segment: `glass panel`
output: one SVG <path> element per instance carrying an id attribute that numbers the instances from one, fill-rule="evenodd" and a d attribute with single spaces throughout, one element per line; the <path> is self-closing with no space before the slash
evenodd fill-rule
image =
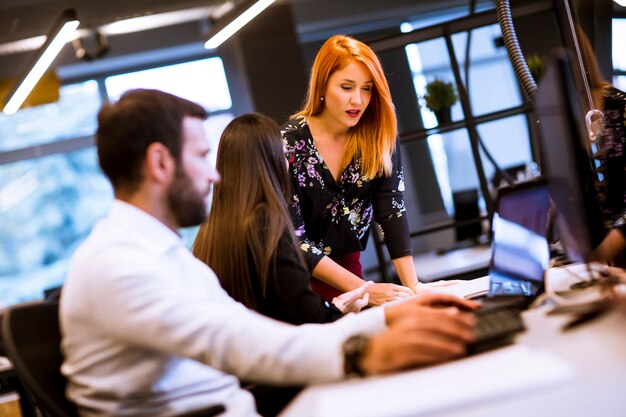
<path id="1" fill-rule="evenodd" d="M 143 88 L 158 89 L 182 97 L 200 104 L 210 112 L 231 109 L 232 103 L 222 61 L 219 57 L 206 59 L 139 71 L 113 76 L 106 78 L 105 83 L 109 98 L 113 101 L 117 100 L 125 90 L 133 88 Z"/>
<path id="2" fill-rule="evenodd" d="M 439 185 L 446 210 L 451 217 L 454 213 L 453 194 L 457 192 L 473 189 L 479 189 L 479 182 L 476 169 L 473 158 L 468 134 L 466 129 L 462 129 L 443 134 L 430 135 L 427 139 Z"/>
<path id="3" fill-rule="evenodd" d="M 482 124 L 478 126 L 478 131 L 484 144 L 498 165 L 502 169 L 509 169 L 514 180 L 522 180 L 532 173 L 536 174 L 535 170 L 532 165 L 532 155 L 530 147 L 529 135 L 527 122 L 524 114 L 511 117 Z M 497 180 L 497 184 L 493 184 L 495 169 L 490 161 L 486 157 L 481 148 L 481 157 L 486 177 L 493 186 L 498 187 L 501 181 Z"/>
<path id="4" fill-rule="evenodd" d="M 626 19 L 612 19 L 612 56 L 614 69 L 626 71 L 626 50 L 623 46 L 622 42 L 626 37 Z"/>
<path id="5" fill-rule="evenodd" d="M 408 32 L 422 28 L 432 26 L 469 15 L 469 7 L 464 6 L 445 9 L 447 10 L 437 10 L 430 13 L 426 12 L 421 14 L 417 19 L 406 22 L 402 25 L 402 32 Z M 477 2 L 475 9 L 475 13 L 495 8 L 495 2 L 491 0 L 486 1 Z"/>
<path id="6" fill-rule="evenodd" d="M 23 109 L 10 116 L 0 113 L 0 152 L 14 150 L 36 145 L 54 142 L 63 139 L 85 136 L 93 134 L 96 128 L 96 116 L 101 104 L 97 81 L 91 81 L 63 86 L 60 90 L 60 97 L 59 102 Z"/>
<path id="7" fill-rule="evenodd" d="M 623 91 L 626 91 L 626 76 L 615 76 L 614 79 L 614 86 L 619 89 Z"/>
<path id="8" fill-rule="evenodd" d="M 439 38 L 431 40 L 409 45 L 405 47 L 413 77 L 414 86 L 420 102 L 420 110 L 424 123 L 424 127 L 429 128 L 436 127 L 438 123 L 434 113 L 426 107 L 426 103 L 423 97 L 425 96 L 427 83 L 437 79 L 455 84 L 453 73 L 451 69 L 446 44 L 444 38 Z M 459 101 L 452 108 L 452 121 L 463 120 L 463 113 Z"/>
<path id="9" fill-rule="evenodd" d="M 0 235 L 4 237 L 0 241 L 0 304 L 7 305 L 43 297 L 42 290 L 60 285 L 66 273 L 68 260 L 78 244 L 87 236 L 96 220 L 105 213 L 112 199 L 112 189 L 98 168 L 95 147 L 64 154 L 57 154 L 0 166 Z"/>
<path id="10" fill-rule="evenodd" d="M 472 110 L 474 115 L 481 115 L 521 105 L 522 101 L 516 77 L 505 47 L 496 46 L 495 40 L 502 36 L 498 23 L 488 26 L 475 29 L 471 31 L 469 77 L 469 93 Z M 461 75 L 465 82 L 465 53 L 468 33 L 464 32 L 452 36 L 453 43 L 458 63 L 460 67 Z"/>

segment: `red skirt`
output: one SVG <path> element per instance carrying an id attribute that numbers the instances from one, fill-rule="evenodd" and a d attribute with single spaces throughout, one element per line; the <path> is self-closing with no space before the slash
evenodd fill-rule
<path id="1" fill-rule="evenodd" d="M 332 258 L 336 263 L 361 278 L 362 278 L 362 266 L 360 262 L 360 252 L 353 252 L 337 258 Z M 342 294 L 343 292 L 322 281 L 312 277 L 311 280 L 311 288 L 326 301 L 331 302 L 333 298 Z"/>

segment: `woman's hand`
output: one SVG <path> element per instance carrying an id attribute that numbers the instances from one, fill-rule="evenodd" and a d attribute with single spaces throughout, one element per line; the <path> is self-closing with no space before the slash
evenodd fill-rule
<path id="1" fill-rule="evenodd" d="M 414 291 L 410 288 L 399 285 L 387 283 L 376 283 L 368 290 L 369 296 L 369 306 L 376 306 L 381 305 L 387 302 L 394 301 L 415 295 Z"/>
<path id="2" fill-rule="evenodd" d="M 368 289 L 374 285 L 374 283 L 370 281 L 366 281 L 363 285 L 351 291 L 346 292 L 332 299 L 332 304 L 344 314 L 352 312 L 359 312 L 363 307 L 367 306 L 369 299 Z"/>

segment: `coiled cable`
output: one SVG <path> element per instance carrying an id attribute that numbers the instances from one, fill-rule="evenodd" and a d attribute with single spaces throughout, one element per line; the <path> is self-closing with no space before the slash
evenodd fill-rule
<path id="1" fill-rule="evenodd" d="M 496 10 L 499 23 L 507 51 L 517 77 L 521 84 L 524 92 L 529 101 L 534 105 L 534 97 L 537 90 L 537 85 L 529 69 L 526 61 L 522 53 L 514 28 L 510 8 L 509 0 L 496 0 Z"/>

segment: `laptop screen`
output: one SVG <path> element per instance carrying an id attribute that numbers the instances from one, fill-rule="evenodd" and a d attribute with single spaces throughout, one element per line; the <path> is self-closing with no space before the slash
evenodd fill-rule
<path id="1" fill-rule="evenodd" d="M 507 187 L 499 190 L 492 225 L 492 257 L 490 267 L 490 282 L 488 296 L 512 295 L 535 296 L 543 287 L 544 274 L 549 265 L 549 249 L 547 238 L 548 211 L 550 206 L 549 194 L 546 182 L 542 179 L 537 179 L 518 184 L 513 187 Z"/>

